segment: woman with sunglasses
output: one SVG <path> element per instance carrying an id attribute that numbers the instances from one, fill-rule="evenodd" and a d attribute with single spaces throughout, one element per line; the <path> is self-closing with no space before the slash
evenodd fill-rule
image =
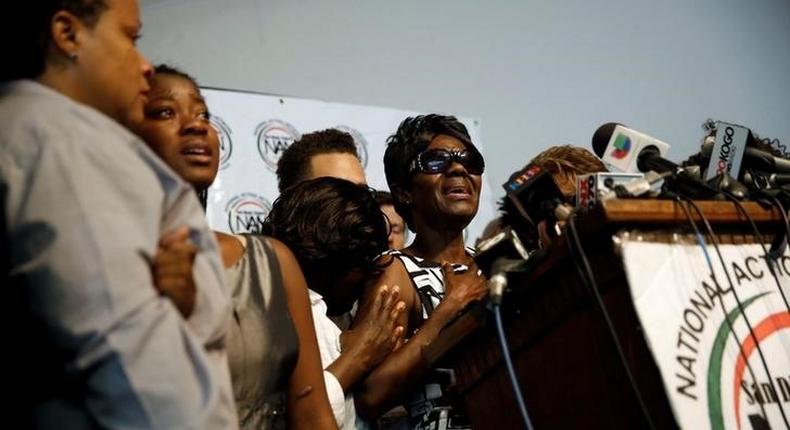
<path id="1" fill-rule="evenodd" d="M 384 160 L 386 177 L 393 196 L 395 209 L 416 234 L 411 246 L 399 251 L 391 250 L 383 258 L 396 259 L 372 285 L 401 285 L 400 298 L 407 304 L 398 324 L 406 328 L 407 343 L 395 351 L 360 384 L 356 394 L 357 411 L 364 417 L 374 419 L 405 398 L 411 428 L 465 428 L 464 420 L 444 401 L 439 384 L 433 383 L 431 364 L 425 361 L 421 350 L 437 338 L 442 327 L 469 304 L 486 296 L 485 280 L 479 273 L 471 252 L 464 244 L 463 231 L 477 213 L 484 162 L 483 157 L 473 144 L 465 126 L 454 117 L 433 114 L 408 118 L 402 122 L 396 133 L 388 139 Z M 375 291 L 369 287 L 360 303 L 360 310 L 372 306 Z"/>

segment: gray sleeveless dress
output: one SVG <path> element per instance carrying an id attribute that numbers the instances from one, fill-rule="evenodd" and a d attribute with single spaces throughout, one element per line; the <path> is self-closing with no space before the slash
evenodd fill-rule
<path id="1" fill-rule="evenodd" d="M 266 238 L 261 236 L 246 235 L 239 238 L 246 243 L 244 256 L 233 266 L 226 269 L 226 280 L 232 289 L 233 317 L 228 338 L 228 358 L 240 425 L 241 429 L 282 429 L 286 428 L 285 411 L 285 393 L 288 381 L 298 357 L 298 339 L 288 309 L 279 264 L 274 251 Z"/>

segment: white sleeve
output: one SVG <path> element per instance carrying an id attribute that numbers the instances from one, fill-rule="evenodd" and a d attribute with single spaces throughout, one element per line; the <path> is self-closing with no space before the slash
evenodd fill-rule
<path id="1" fill-rule="evenodd" d="M 341 386 L 337 378 L 330 372 L 324 369 L 323 374 L 326 387 L 327 396 L 338 426 L 338 428 L 342 428 L 345 421 L 345 395 Z"/>

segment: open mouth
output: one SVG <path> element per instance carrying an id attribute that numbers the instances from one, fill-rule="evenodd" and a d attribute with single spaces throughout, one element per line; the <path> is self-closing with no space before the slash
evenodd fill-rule
<path id="1" fill-rule="evenodd" d="M 463 200 L 471 198 L 472 196 L 471 190 L 468 184 L 460 182 L 457 182 L 446 185 L 443 189 L 443 194 L 447 197 L 453 199 L 459 200 Z"/>
<path id="2" fill-rule="evenodd" d="M 210 164 L 212 161 L 212 155 L 213 155 L 211 147 L 205 142 L 197 141 L 199 142 L 190 142 L 182 146 L 180 153 L 189 161 L 196 164 Z"/>

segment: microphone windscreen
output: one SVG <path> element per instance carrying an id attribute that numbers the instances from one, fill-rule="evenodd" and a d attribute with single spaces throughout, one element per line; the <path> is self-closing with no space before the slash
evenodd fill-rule
<path id="1" fill-rule="evenodd" d="M 592 139 L 592 146 L 595 153 L 598 157 L 603 158 L 606 149 L 616 126 L 621 124 L 612 122 L 601 125 L 595 132 Z"/>

